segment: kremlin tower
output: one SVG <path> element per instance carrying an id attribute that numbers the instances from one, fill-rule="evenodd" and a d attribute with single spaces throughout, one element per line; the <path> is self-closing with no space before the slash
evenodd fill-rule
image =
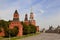
<path id="1" fill-rule="evenodd" d="M 15 27 L 18 27 L 19 28 L 19 32 L 18 32 L 17 36 L 22 36 L 23 34 L 23 27 L 20 21 L 19 20 L 19 15 L 16 9 L 13 16 L 13 21 L 10 23 L 9 28 L 12 29 Z"/>
<path id="2" fill-rule="evenodd" d="M 24 23 L 27 25 L 29 25 L 28 15 L 26 13 L 25 16 Z"/>
<path id="3" fill-rule="evenodd" d="M 34 19 L 34 15 L 32 11 L 30 14 L 30 24 L 35 25 L 36 25 L 36 23 Z"/>

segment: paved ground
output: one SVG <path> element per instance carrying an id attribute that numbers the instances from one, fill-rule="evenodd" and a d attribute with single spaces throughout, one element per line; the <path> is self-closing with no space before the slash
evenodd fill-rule
<path id="1" fill-rule="evenodd" d="M 27 37 L 22 39 L 17 39 L 20 40 L 60 40 L 60 34 L 48 33 L 41 33 L 41 34 L 34 36 Z"/>

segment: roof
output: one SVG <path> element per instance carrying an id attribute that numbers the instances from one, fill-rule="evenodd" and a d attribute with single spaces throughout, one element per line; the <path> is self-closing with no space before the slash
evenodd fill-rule
<path id="1" fill-rule="evenodd" d="M 17 14 L 18 14 L 17 10 L 16 9 L 14 13 Z"/>

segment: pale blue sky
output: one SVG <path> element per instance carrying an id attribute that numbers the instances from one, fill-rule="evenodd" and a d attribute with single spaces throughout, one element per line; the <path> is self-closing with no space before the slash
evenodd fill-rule
<path id="1" fill-rule="evenodd" d="M 0 19 L 8 20 L 12 20 L 13 18 L 13 14 L 16 9 L 17 9 L 20 15 L 20 20 L 24 20 L 24 15 L 27 13 L 29 15 L 31 11 L 31 6 L 32 8 L 32 10 L 35 16 L 35 19 L 37 23 L 37 25 L 39 25 L 41 29 L 44 28 L 48 28 L 49 25 L 51 25 L 55 26 L 60 25 L 60 0 L 0 0 Z"/>

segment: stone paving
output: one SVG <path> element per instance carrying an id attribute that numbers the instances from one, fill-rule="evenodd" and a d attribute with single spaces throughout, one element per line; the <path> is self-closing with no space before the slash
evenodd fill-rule
<path id="1" fill-rule="evenodd" d="M 27 37 L 22 39 L 17 39 L 20 40 L 60 40 L 60 34 L 50 33 L 41 33 L 41 34 L 34 36 Z"/>
<path id="2" fill-rule="evenodd" d="M 41 33 L 41 34 L 33 36 L 27 37 L 20 39 L 16 39 L 19 40 L 60 40 L 60 34 L 50 33 Z M 6 39 L 0 39 L 1 40 L 10 40 L 8 39 L 4 38 Z"/>

